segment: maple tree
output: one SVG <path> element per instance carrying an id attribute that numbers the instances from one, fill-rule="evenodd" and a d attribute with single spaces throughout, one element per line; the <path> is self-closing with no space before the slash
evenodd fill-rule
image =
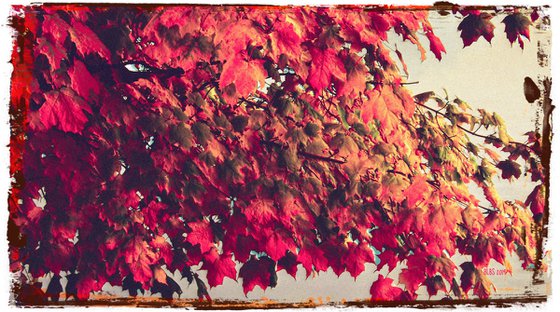
<path id="1" fill-rule="evenodd" d="M 310 275 L 330 268 L 338 275 L 347 271 L 353 278 L 364 272 L 366 263 L 403 268 L 397 280 L 379 275 L 371 287 L 372 300 L 415 300 L 419 287 L 426 286 L 430 296 L 441 294 L 464 298 L 470 293 L 487 299 L 493 287 L 483 271 L 492 259 L 512 270 L 505 253 L 515 251 L 526 269 L 538 261 L 537 228 L 542 225 L 547 187 L 541 134 L 530 131 L 525 142 L 514 142 L 500 116 L 481 109 L 474 111 L 461 99 L 427 93 L 414 96 L 405 88 L 406 82 L 386 43 L 389 30 L 417 46 L 423 60 L 427 55 L 421 42 L 425 36 L 435 57 L 441 59 L 446 49 L 429 24 L 427 9 L 410 10 L 382 7 L 318 7 L 42 5 L 16 8 L 11 23 L 19 31 L 14 50 L 10 113 L 12 117 L 10 217 L 8 221 L 11 271 L 22 273 L 20 300 L 60 300 L 62 278 L 66 278 L 65 296 L 84 300 L 107 284 L 122 286 L 132 297 L 147 289 L 168 299 L 182 292 L 176 281 L 165 272 L 178 272 L 198 289 L 198 298 L 210 300 L 211 288 L 222 284 L 225 278 L 241 279 L 244 292 L 276 286 L 279 269 L 295 277 L 299 265 Z M 483 37 L 489 41 L 493 38 L 492 12 L 455 7 L 453 13 L 464 16 L 459 28 L 465 47 Z M 526 200 L 502 201 L 493 184 L 497 179 L 516 180 L 526 172 L 537 185 Z M 523 47 L 531 21 L 516 9 L 504 9 L 507 38 Z M 491 206 L 485 207 L 468 189 L 473 185 L 481 189 Z M 44 295 L 36 279 L 46 275 L 51 277 Z M 459 253 L 469 259 L 457 265 L 451 258 Z M 195 270 L 207 271 L 205 281 Z"/>

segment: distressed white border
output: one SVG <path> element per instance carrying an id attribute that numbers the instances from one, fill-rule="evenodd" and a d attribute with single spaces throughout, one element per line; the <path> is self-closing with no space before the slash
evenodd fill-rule
<path id="1" fill-rule="evenodd" d="M 546 245 L 548 249 L 552 250 L 552 293 L 547 303 L 539 305 L 539 311 L 557 311 L 560 306 L 559 295 L 559 283 L 560 279 L 558 254 L 560 245 L 558 231 L 558 218 L 557 211 L 560 207 L 560 179 L 555 177 L 560 177 L 560 100 L 559 63 L 557 55 L 560 59 L 559 38 L 560 28 L 556 26 L 560 22 L 559 7 L 553 1 L 515 0 L 504 1 L 500 0 L 486 1 L 473 0 L 469 1 L 450 1 L 454 3 L 473 5 L 551 5 L 550 13 L 552 28 L 552 43 L 551 60 L 553 83 L 552 95 L 553 105 L 557 106 L 553 115 L 554 138 L 552 142 L 552 154 L 551 167 L 549 237 Z M 7 24 L 12 4 L 27 4 L 47 2 L 53 3 L 68 2 L 59 0 L 43 1 L 16 1 L 10 0 L 0 2 L 0 42 L 3 46 L 0 50 L 0 307 L 4 310 L 20 309 L 8 305 L 10 287 L 9 266 L 8 261 L 6 227 L 8 217 L 7 196 L 10 184 L 9 177 L 9 121 L 8 114 L 10 77 L 12 70 L 10 62 L 12 42 L 11 31 Z M 352 1 L 312 0 L 287 1 L 281 0 L 229 0 L 223 1 L 209 0 L 179 1 L 175 0 L 129 1 L 125 0 L 97 1 L 83 0 L 79 3 L 168 3 L 219 4 L 305 5 L 365 4 L 426 5 L 432 5 L 435 1 L 419 0 L 412 1 L 398 0 L 376 0 L 372 1 L 356 0 Z M 527 311 L 535 309 L 537 305 L 529 305 L 524 307 L 518 306 L 506 309 L 500 308 L 500 311 Z M 418 311 L 418 309 L 404 308 L 384 308 L 384 311 Z M 139 308 L 120 308 L 110 307 L 114 311 L 137 311 Z M 341 308 L 331 307 L 322 307 L 318 310 L 331 311 L 340 310 Z M 84 308 L 65 308 L 64 311 L 82 311 Z M 346 311 L 362 311 L 365 309 L 351 308 L 342 308 Z M 460 311 L 478 309 L 461 307 L 453 311 Z M 108 309 L 105 307 L 88 307 L 93 310 Z M 302 311 L 302 309 L 285 309 L 277 311 Z M 162 311 L 161 309 L 149 308 L 142 311 Z M 437 308 L 437 311 L 443 311 L 448 309 Z"/>

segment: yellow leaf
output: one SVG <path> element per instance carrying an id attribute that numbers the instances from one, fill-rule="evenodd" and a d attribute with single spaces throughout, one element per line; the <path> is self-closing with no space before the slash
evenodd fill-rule
<path id="1" fill-rule="evenodd" d="M 168 277 L 162 268 L 158 267 L 154 269 L 154 278 L 159 282 L 163 284 L 167 284 L 166 278 Z"/>
<path id="2" fill-rule="evenodd" d="M 496 162 L 498 162 L 502 159 L 501 158 L 497 153 L 490 149 L 485 147 L 484 149 L 487 155 L 491 158 Z"/>
<path id="3" fill-rule="evenodd" d="M 498 127 L 499 134 L 499 138 L 503 143 L 507 145 L 510 141 L 510 136 L 508 135 L 506 130 L 504 126 L 499 126 L 501 127 Z"/>
<path id="4" fill-rule="evenodd" d="M 504 261 L 504 266 L 507 272 L 511 275 L 512 275 L 512 266 L 510 262 L 506 259 Z"/>

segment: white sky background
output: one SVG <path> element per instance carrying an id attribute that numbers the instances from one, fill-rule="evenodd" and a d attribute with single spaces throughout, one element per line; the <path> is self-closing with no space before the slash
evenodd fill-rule
<path id="1" fill-rule="evenodd" d="M 482 38 L 471 46 L 463 49 L 463 45 L 456 28 L 459 21 L 454 21 L 448 16 L 442 21 L 435 19 L 431 20 L 434 31 L 442 40 L 447 50 L 441 62 L 437 61 L 431 52 L 427 52 L 427 60 L 421 63 L 417 49 L 399 40 L 396 40 L 406 62 L 410 74 L 409 81 L 420 81 L 418 85 L 407 86 L 415 93 L 432 90 L 441 95 L 445 87 L 451 97 L 457 96 L 469 103 L 474 109 L 479 108 L 498 112 L 506 122 L 510 134 L 517 140 L 525 140 L 521 135 L 534 129 L 535 105 L 528 104 L 524 99 L 522 86 L 524 77 L 529 76 L 536 81 L 541 71 L 537 64 L 536 52 L 537 32 L 536 28 L 531 29 L 532 42 L 526 42 L 525 49 L 521 50 L 515 42 L 512 48 L 506 38 L 501 18 L 492 20 L 496 27 L 491 45 Z M 313 279 L 305 280 L 305 275 L 303 271 L 298 272 L 298 283 L 291 277 L 280 273 L 277 288 L 262 292 L 258 287 L 249 295 L 248 299 L 258 299 L 262 297 L 302 298 L 322 296 L 324 301 L 328 295 L 333 301 L 343 297 L 349 300 L 368 298 L 370 284 L 378 277 L 370 270 L 361 275 L 356 282 L 345 272 L 337 282 L 335 274 L 321 274 Z M 0 100 L 3 106 L 0 110 L 0 147 L 0 199 L 0 242 L 2 251 L 7 250 L 6 234 L 8 177 L 9 155 L 7 147 L 9 140 L 8 109 L 9 97 L 9 81 L 11 66 L 5 62 L 10 59 L 11 39 L 9 33 L 4 24 L 8 15 L 8 3 L 1 3 L 0 8 L 0 22 L 3 26 L 0 39 L 5 48 L 0 50 L 1 78 Z M 7 303 L 9 291 L 8 257 L 6 252 L 0 253 L 0 303 L 4 308 Z M 241 283 L 226 279 L 224 286 L 212 289 L 209 293 L 215 298 L 233 297 L 244 298 Z M 554 207 L 558 207 L 558 182 L 552 178 L 550 206 L 551 210 L 550 233 L 551 241 L 550 246 L 558 246 L 556 229 L 558 217 L 554 214 Z M 559 175 L 558 138 L 554 137 L 553 144 L 552 177 Z M 553 278 L 553 295 L 545 308 L 550 311 L 556 305 L 558 296 L 558 273 Z M 513 1 L 492 1 L 492 4 L 540 5 L 548 3 L 536 1 Z M 221 1 L 220 3 L 229 3 L 294 4 L 297 2 L 275 1 L 238 1 Z M 553 42 L 557 45 L 558 29 L 555 24 L 558 19 L 557 9 L 553 7 L 551 11 L 554 37 Z M 374 1 L 378 3 L 409 4 L 432 4 L 432 1 Z M 508 185 L 506 181 L 499 189 L 509 193 L 515 193 L 521 186 L 517 184 Z M 519 280 L 497 281 L 497 284 L 509 284 L 517 286 L 531 275 L 527 275 Z M 344 2 L 324 1 L 298 1 L 297 4 L 335 4 Z M 553 104 L 558 103 L 558 86 L 553 83 Z M 553 258 L 553 271 L 557 273 L 558 262 L 555 258 L 558 252 L 555 247 Z M 553 77 L 558 77 L 557 60 L 551 58 L 554 72 Z M 196 296 L 194 284 L 188 291 L 192 297 Z M 558 125 L 558 111 L 555 111 L 555 121 L 553 127 Z M 215 1 L 188 1 L 202 3 L 219 3 Z M 29 1 L 8 2 L 12 4 L 19 3 L 29 4 Z M 553 45 L 553 54 L 558 54 L 557 46 Z M 481 1 L 469 1 L 469 3 L 487 4 Z M 101 2 L 132 2 L 130 1 L 97 1 Z M 352 3 L 373 3 L 361 1 L 352 1 Z M 149 1 L 170 3 L 178 1 Z"/>
<path id="2" fill-rule="evenodd" d="M 537 105 L 526 103 L 523 91 L 524 76 L 530 76 L 536 83 L 538 75 L 546 74 L 550 75 L 550 68 L 540 68 L 537 62 L 537 40 L 545 41 L 550 36 L 550 32 L 539 31 L 535 27 L 531 27 L 531 42 L 526 42 L 525 48 L 521 49 L 516 41 L 512 46 L 507 39 L 504 31 L 505 27 L 501 22 L 505 15 L 495 17 L 491 20 L 496 27 L 491 45 L 482 37 L 470 46 L 464 48 L 457 27 L 461 20 L 451 15 L 441 16 L 433 10 L 430 14 L 430 21 L 434 29 L 434 33 L 442 40 L 447 51 L 442 56 L 442 60 L 438 61 L 431 52 L 427 52 L 427 57 L 424 63 L 420 61 L 419 52 L 408 42 L 399 42 L 398 45 L 409 68 L 409 81 L 420 81 L 417 85 L 413 84 L 406 87 L 417 93 L 431 90 L 443 96 L 443 88 L 447 89 L 451 100 L 455 95 L 470 104 L 473 109 L 482 108 L 490 112 L 495 111 L 506 121 L 510 135 L 516 140 L 522 141 L 526 139 L 525 132 L 534 130 L 534 123 Z M 425 42 L 424 46 L 428 49 L 429 45 L 425 37 L 420 35 L 421 42 Z"/>

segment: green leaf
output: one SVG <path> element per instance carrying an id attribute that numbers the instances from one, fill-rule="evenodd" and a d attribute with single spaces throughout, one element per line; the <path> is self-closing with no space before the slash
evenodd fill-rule
<path id="1" fill-rule="evenodd" d="M 310 122 L 305 126 L 304 130 L 307 135 L 311 137 L 315 137 L 319 134 L 320 128 L 317 124 Z"/>
<path id="2" fill-rule="evenodd" d="M 347 121 L 347 115 L 345 109 L 340 105 L 338 105 L 337 108 L 337 110 L 343 125 L 346 130 L 347 130 L 351 127 L 350 126 Z"/>
<path id="3" fill-rule="evenodd" d="M 478 156 L 479 149 L 476 145 L 471 142 L 468 142 L 466 145 L 466 149 L 473 154 L 477 156 Z"/>
<path id="4" fill-rule="evenodd" d="M 209 126 L 204 123 L 200 122 L 197 122 L 193 124 L 192 129 L 196 137 L 198 142 L 202 145 L 206 145 L 211 138 L 212 138 L 212 134 L 210 129 Z"/>
<path id="5" fill-rule="evenodd" d="M 241 133 L 242 132 L 244 131 L 248 124 L 248 120 L 249 120 L 248 116 L 243 116 L 239 115 L 232 118 L 231 123 L 233 127 L 234 130 Z"/>
<path id="6" fill-rule="evenodd" d="M 178 143 L 185 148 L 189 148 L 191 147 L 193 142 L 192 141 L 193 138 L 191 130 L 184 125 L 186 124 L 181 123 L 171 127 L 170 132 L 170 139 Z"/>
<path id="7" fill-rule="evenodd" d="M 472 109 L 467 103 L 462 100 L 458 98 L 455 98 L 455 100 L 453 102 L 458 105 L 458 107 L 464 111 Z"/>

